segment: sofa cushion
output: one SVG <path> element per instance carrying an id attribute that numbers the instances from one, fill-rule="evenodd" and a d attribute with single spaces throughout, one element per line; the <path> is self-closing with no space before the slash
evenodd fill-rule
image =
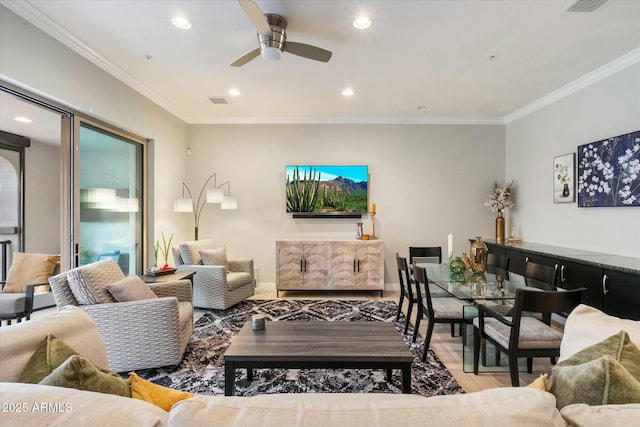
<path id="1" fill-rule="evenodd" d="M 149 402 L 159 407 L 168 412 L 175 403 L 182 400 L 194 397 L 193 393 L 181 391 L 158 385 L 139 377 L 135 372 L 131 372 L 128 382 L 131 388 L 131 397 Z"/>
<path id="2" fill-rule="evenodd" d="M 103 393 L 108 394 L 113 394 L 125 397 L 131 397 L 131 391 L 127 382 L 117 374 L 111 371 L 97 368 L 90 361 L 80 355 L 75 355 L 70 357 L 59 366 L 38 384 L 45 385 L 56 386 Z"/>
<path id="3" fill-rule="evenodd" d="M 189 265 L 202 265 L 202 260 L 200 254 L 200 250 L 205 250 L 214 249 L 220 246 L 211 239 L 206 239 L 204 240 L 190 241 L 184 242 L 179 245 L 181 257 L 184 264 Z"/>
<path id="4" fill-rule="evenodd" d="M 115 301 L 120 302 L 136 301 L 159 298 L 140 277 L 133 275 L 134 276 L 129 276 L 117 282 L 113 283 L 107 285 L 107 290 Z"/>
<path id="5" fill-rule="evenodd" d="M 32 384 L 6 383 L 0 383 L 2 394 L 2 402 L 13 407 L 28 408 L 27 412 L 17 411 L 3 413 L 1 425 L 6 426 L 35 427 L 49 426 L 82 427 L 101 425 L 107 426 L 130 427 L 162 427 L 168 425 L 168 414 L 160 408 L 143 401 L 114 395 L 73 389 Z"/>
<path id="6" fill-rule="evenodd" d="M 221 246 L 221 247 L 199 251 L 202 261 L 203 265 L 211 265 L 222 266 L 228 269 L 228 264 L 226 250 L 226 246 Z"/>
<path id="7" fill-rule="evenodd" d="M 410 427 L 414 426 L 445 427 L 460 425 L 489 426 L 566 426 L 555 406 L 555 399 L 552 394 L 529 388 L 518 388 L 502 387 L 474 393 L 431 397 L 412 395 L 377 393 L 330 394 L 317 393 L 260 395 L 252 397 L 199 396 L 176 403 L 170 413 L 169 425 L 177 427 L 224 426 L 259 426 L 263 427 L 302 426 L 350 426 L 354 427 L 395 426 Z"/>
<path id="8" fill-rule="evenodd" d="M 250 273 L 240 272 L 231 272 L 227 274 L 227 278 L 228 290 L 231 291 L 238 288 L 248 285 L 253 285 L 253 278 Z"/>
<path id="9" fill-rule="evenodd" d="M 640 404 L 608 405 L 596 406 L 592 406 L 585 404 L 574 404 L 562 408 L 561 414 L 570 427 L 615 426 L 632 426 L 637 425 L 640 415 Z"/>
<path id="10" fill-rule="evenodd" d="M 15 252 L 13 255 L 13 259 L 6 277 L 6 283 L 1 292 L 14 293 L 22 293 L 26 292 L 26 285 L 33 284 L 47 283 L 49 278 L 53 273 L 57 264 L 60 259 L 60 255 L 38 254 Z M 45 292 L 49 292 L 50 288 L 46 286 L 34 288 L 34 293 Z"/>
<path id="11" fill-rule="evenodd" d="M 61 340 L 57 339 L 54 335 L 48 334 L 47 336 L 36 349 L 19 377 L 18 382 L 29 383 L 38 383 L 50 374 L 70 357 L 79 353 Z"/>
<path id="12" fill-rule="evenodd" d="M 608 315 L 597 309 L 583 304 L 580 304 L 572 311 L 567 318 L 564 329 L 564 335 L 561 344 L 559 362 L 563 361 L 581 350 L 604 340 L 622 330 L 626 331 L 629 335 L 630 339 L 636 346 L 640 346 L 640 321 L 624 319 Z"/>
<path id="13" fill-rule="evenodd" d="M 72 293 L 79 304 L 85 305 L 115 302 L 107 290 L 107 285 L 124 279 L 124 274 L 116 262 L 112 258 L 100 261 L 82 266 L 71 270 L 67 273 L 69 285 Z"/>
<path id="14" fill-rule="evenodd" d="M 585 403 L 591 405 L 635 403 L 640 403 L 640 351 L 636 345 L 630 342 L 628 334 L 621 330 L 618 334 L 612 336 L 577 353 L 553 367 L 550 380 L 550 391 L 556 396 L 558 408 L 577 403 Z"/>

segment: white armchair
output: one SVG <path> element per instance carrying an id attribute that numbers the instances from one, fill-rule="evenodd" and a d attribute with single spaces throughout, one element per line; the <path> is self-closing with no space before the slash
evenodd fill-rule
<path id="1" fill-rule="evenodd" d="M 115 302 L 108 294 L 107 288 L 116 283 L 122 283 L 125 276 L 114 260 L 108 259 L 83 266 L 48 278 L 59 310 L 68 305 L 78 306 L 88 314 L 96 324 L 105 345 L 111 369 L 117 372 L 121 372 L 172 365 L 177 365 L 181 360 L 193 331 L 193 313 L 191 284 L 189 280 L 183 280 L 146 285 L 156 295 L 149 299 L 124 298 L 125 302 Z M 133 282 L 123 283 L 123 289 L 132 289 Z M 97 302 L 83 301 L 95 297 Z M 126 280 L 135 279 L 142 280 L 130 275 Z M 82 282 L 82 289 L 78 289 L 78 282 Z"/>
<path id="2" fill-rule="evenodd" d="M 202 240 L 185 242 L 176 247 L 171 248 L 176 268 L 180 270 L 197 272 L 193 278 L 193 299 L 194 307 L 224 310 L 254 295 L 255 291 L 255 281 L 253 259 L 226 259 L 226 247 L 215 244 L 212 240 Z"/>

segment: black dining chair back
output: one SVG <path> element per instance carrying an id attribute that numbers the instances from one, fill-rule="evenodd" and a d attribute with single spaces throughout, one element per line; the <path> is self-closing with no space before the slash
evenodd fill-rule
<path id="1" fill-rule="evenodd" d="M 405 323 L 404 334 L 407 334 L 408 328 L 413 310 L 413 306 L 418 303 L 416 295 L 413 288 L 414 283 L 411 278 L 406 258 L 400 257 L 398 253 L 396 253 L 396 260 L 399 278 L 400 290 L 400 296 L 398 306 L 398 311 L 396 317 L 396 321 L 398 321 L 401 313 L 402 305 L 405 298 L 408 302 L 407 314 Z"/>
<path id="2" fill-rule="evenodd" d="M 560 353 L 560 344 L 562 337 L 562 332 L 551 325 L 551 315 L 571 312 L 581 301 L 582 296 L 587 288 L 581 288 L 564 291 L 543 291 L 536 289 L 518 288 L 516 294 L 514 312 L 507 317 L 497 312 L 490 306 L 478 304 L 478 318 L 474 320 L 474 374 L 478 373 L 481 340 L 487 340 L 499 349 L 508 354 L 510 374 L 513 387 L 519 387 L 519 379 L 518 358 L 527 357 L 527 371 L 532 374 L 532 361 L 534 357 L 551 357 L 553 361 Z M 541 317 L 533 316 L 534 313 L 541 314 Z M 526 330 L 526 334 L 521 334 L 522 330 Z M 505 342 L 509 342 L 507 346 L 503 346 Z"/>
<path id="3" fill-rule="evenodd" d="M 418 303 L 418 313 L 414 330 L 413 341 L 415 342 L 422 317 L 426 315 L 428 321 L 427 330 L 425 337 L 423 352 L 421 360 L 425 362 L 433 331 L 434 325 L 438 323 L 450 324 L 452 336 L 455 323 L 459 325 L 461 329 L 464 321 L 463 310 L 465 303 L 458 299 L 453 297 L 447 298 L 432 298 L 429 286 L 429 282 L 425 268 L 414 264 L 413 267 Z"/>
<path id="4" fill-rule="evenodd" d="M 506 271 L 509 269 L 510 260 L 508 257 L 494 254 L 492 253 L 488 253 L 487 258 L 487 267 L 492 267 L 500 269 Z"/>
<path id="5" fill-rule="evenodd" d="M 434 247 L 409 247 L 409 264 L 413 265 L 415 263 L 442 263 L 442 249 L 439 245 Z"/>
<path id="6" fill-rule="evenodd" d="M 556 286 L 557 272 L 558 268 L 557 264 L 553 267 L 548 266 L 532 262 L 527 259 L 526 263 L 524 276 L 526 285 L 544 290 L 552 291 L 557 290 Z"/>

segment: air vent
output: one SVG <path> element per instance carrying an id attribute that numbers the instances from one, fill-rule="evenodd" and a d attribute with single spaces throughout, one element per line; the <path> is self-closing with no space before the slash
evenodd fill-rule
<path id="1" fill-rule="evenodd" d="M 230 102 L 227 98 L 223 97 L 215 96 L 214 97 L 210 97 L 208 98 L 211 102 L 212 103 L 218 105 L 230 104 Z"/>
<path id="2" fill-rule="evenodd" d="M 572 4 L 570 5 L 568 9 L 565 10 L 568 12 L 594 12 L 605 4 L 611 0 L 577 0 Z"/>

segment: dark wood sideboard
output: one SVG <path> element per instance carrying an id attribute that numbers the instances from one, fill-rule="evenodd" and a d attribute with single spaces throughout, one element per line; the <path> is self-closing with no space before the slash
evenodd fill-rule
<path id="1" fill-rule="evenodd" d="M 526 242 L 516 243 L 497 244 L 494 239 L 484 240 L 490 253 L 508 257 L 510 261 L 509 271 L 523 275 L 527 259 L 533 262 L 553 267 L 557 266 L 558 271 L 557 286 L 567 289 L 585 287 L 588 291 L 584 302 L 609 314 L 628 319 L 640 320 L 640 258 L 634 258 L 547 245 Z M 470 238 L 470 243 L 476 240 Z"/>

